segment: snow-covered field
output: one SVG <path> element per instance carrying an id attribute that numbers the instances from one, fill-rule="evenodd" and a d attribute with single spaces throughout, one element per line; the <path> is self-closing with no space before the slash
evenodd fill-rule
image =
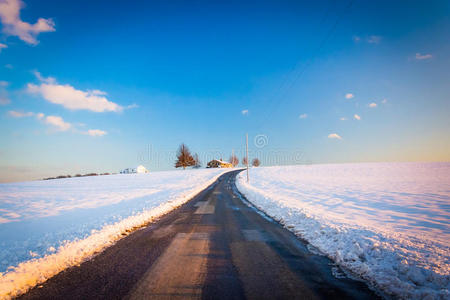
<path id="1" fill-rule="evenodd" d="M 221 169 L 193 170 L 161 172 L 144 174 L 111 175 L 105 176 L 73 178 L 55 180 L 0 184 L 0 299 L 16 295 L 56 274 L 66 268 L 78 264 L 112 244 L 135 228 L 141 226 L 184 203 L 210 184 L 227 170 Z"/>
<path id="2" fill-rule="evenodd" d="M 373 286 L 387 295 L 403 298 L 428 299 L 450 299 L 450 163 L 366 163 L 364 164 L 340 164 L 251 168 L 250 173 L 250 181 L 248 185 L 244 172 L 240 173 L 237 183 L 238 189 L 257 207 L 281 223 L 332 259 L 339 265 L 366 280 Z"/>

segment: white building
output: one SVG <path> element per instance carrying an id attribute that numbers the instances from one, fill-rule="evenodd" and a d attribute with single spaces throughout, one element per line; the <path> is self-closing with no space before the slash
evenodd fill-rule
<path id="1" fill-rule="evenodd" d="M 144 166 L 140 165 L 136 168 L 136 173 L 149 173 L 149 172 Z"/>
<path id="2" fill-rule="evenodd" d="M 145 173 L 149 173 L 149 172 L 144 166 L 140 165 L 135 168 L 127 168 L 121 171 L 120 170 L 120 174 L 133 174 L 137 173 L 141 174 Z"/>

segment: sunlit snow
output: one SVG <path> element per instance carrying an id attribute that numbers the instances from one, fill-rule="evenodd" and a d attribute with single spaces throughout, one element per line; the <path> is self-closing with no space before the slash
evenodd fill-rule
<path id="1" fill-rule="evenodd" d="M 238 187 L 253 204 L 309 242 L 340 265 L 368 281 L 374 286 L 385 293 L 404 298 L 449 298 L 450 272 L 450 163 L 365 163 L 356 164 L 314 165 L 254 168 L 250 169 L 250 183 L 247 185 L 245 174 L 241 173 L 237 182 Z"/>
<path id="2" fill-rule="evenodd" d="M 145 174 L 132 174 L 74 178 L 4 184 L 0 184 L 0 273 L 0 298 L 14 296 L 58 273 L 65 268 L 79 264 L 129 233 L 131 229 L 138 227 L 181 205 L 210 184 L 227 170 L 221 169 L 193 170 L 160 172 Z"/>

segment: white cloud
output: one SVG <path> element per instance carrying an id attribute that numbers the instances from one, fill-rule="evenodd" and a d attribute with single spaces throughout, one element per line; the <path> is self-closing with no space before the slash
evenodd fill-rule
<path id="1" fill-rule="evenodd" d="M 342 121 L 346 121 L 348 119 L 345 117 L 341 117 L 340 120 Z"/>
<path id="2" fill-rule="evenodd" d="M 85 91 L 79 90 L 68 84 L 62 85 L 57 83 L 55 79 L 51 77 L 45 78 L 41 76 L 39 72 L 35 72 L 36 77 L 42 82 L 38 85 L 30 83 L 26 86 L 29 93 L 40 95 L 46 100 L 52 103 L 61 105 L 70 110 L 88 110 L 96 112 L 101 112 L 110 111 L 119 112 L 123 110 L 123 107 L 115 103 L 110 101 L 105 97 L 106 93 L 98 90 Z"/>
<path id="3" fill-rule="evenodd" d="M 241 111 L 242 115 L 248 115 L 249 111 L 248 109 L 245 109 Z"/>
<path id="4" fill-rule="evenodd" d="M 374 102 L 370 103 L 368 106 L 371 108 L 376 108 L 377 106 L 378 105 Z"/>
<path id="5" fill-rule="evenodd" d="M 378 44 L 381 40 L 381 36 L 371 35 L 373 36 L 369 36 L 367 40 L 368 43 Z"/>
<path id="6" fill-rule="evenodd" d="M 72 126 L 71 124 L 64 121 L 61 117 L 57 116 L 47 116 L 46 118 L 45 116 L 44 122 L 49 125 L 56 127 L 58 131 L 65 131 L 69 130 Z"/>
<path id="7" fill-rule="evenodd" d="M 29 117 L 34 115 L 34 113 L 32 112 L 24 112 L 16 111 L 10 110 L 12 111 L 8 111 L 8 114 L 12 117 L 16 118 Z"/>
<path id="8" fill-rule="evenodd" d="M 107 95 L 107 93 L 103 91 L 99 90 L 95 90 L 97 89 L 93 90 L 90 90 L 87 92 L 93 95 L 99 96 L 103 96 Z"/>
<path id="9" fill-rule="evenodd" d="M 333 139 L 342 139 L 342 137 L 336 133 L 332 133 L 328 135 L 328 138 Z"/>
<path id="10" fill-rule="evenodd" d="M 15 36 L 19 37 L 20 39 L 29 44 L 35 45 L 39 43 L 37 37 L 40 33 L 45 32 L 51 32 L 55 31 L 55 26 L 54 22 L 50 19 L 39 18 L 35 24 L 32 24 L 22 21 L 20 17 L 20 9 L 24 7 L 23 1 L 17 0 L 2 0 L 0 3 L 0 16 L 1 22 L 3 26 L 3 32 L 8 35 Z"/>
<path id="11" fill-rule="evenodd" d="M 81 131 L 75 128 L 77 126 L 86 126 L 82 123 L 76 123 L 75 126 L 72 124 L 64 121 L 62 117 L 58 116 L 47 116 L 43 113 L 24 112 L 16 111 L 9 111 L 8 113 L 11 117 L 18 118 L 35 116 L 37 120 L 42 120 L 46 124 L 54 127 L 58 131 L 66 131 L 70 129 L 75 133 L 83 134 L 95 137 L 103 136 L 107 134 L 107 132 L 102 130 L 96 129 L 90 129 L 86 131 Z"/>
<path id="12" fill-rule="evenodd" d="M 3 48 L 4 49 L 8 48 L 8 46 L 6 44 L 0 43 L 0 54 Z"/>
<path id="13" fill-rule="evenodd" d="M 359 120 L 361 120 L 361 117 L 359 115 L 355 114 L 354 115 L 354 119 Z"/>
<path id="14" fill-rule="evenodd" d="M 103 136 L 107 134 L 107 132 L 102 130 L 96 129 L 90 129 L 87 131 L 83 133 L 94 137 L 100 136 Z"/>
<path id="15" fill-rule="evenodd" d="M 383 105 L 384 104 L 385 104 L 389 101 L 386 99 L 384 99 L 381 101 Z"/>
<path id="16" fill-rule="evenodd" d="M 424 54 L 416 53 L 415 55 L 415 59 L 418 60 L 422 60 L 431 59 L 433 56 L 430 54 Z"/>
<path id="17" fill-rule="evenodd" d="M 347 93 L 345 96 L 346 99 L 350 99 L 354 98 L 354 94 L 350 93 Z"/>
<path id="18" fill-rule="evenodd" d="M 135 103 L 131 104 L 127 106 L 126 105 L 126 109 L 131 109 L 140 107 L 139 106 L 139 105 Z"/>
<path id="19" fill-rule="evenodd" d="M 308 117 L 309 116 L 305 113 L 300 115 L 299 116 L 300 119 L 304 119 Z"/>
<path id="20" fill-rule="evenodd" d="M 32 72 L 39 81 L 50 84 L 54 84 L 56 83 L 56 79 L 53 77 L 43 77 L 39 71 L 36 70 Z"/>

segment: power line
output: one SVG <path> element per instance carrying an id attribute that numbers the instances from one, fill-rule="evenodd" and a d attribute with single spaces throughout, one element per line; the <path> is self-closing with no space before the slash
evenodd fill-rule
<path id="1" fill-rule="evenodd" d="M 281 103 L 285 100 L 287 93 L 294 85 L 303 75 L 308 67 L 311 65 L 312 61 L 321 50 L 334 32 L 345 13 L 350 9 L 353 4 L 354 0 L 350 0 L 349 2 L 338 17 L 335 22 L 329 30 L 324 38 L 310 57 L 303 65 L 303 67 L 298 69 L 297 72 L 294 72 L 294 79 L 292 80 L 279 99 L 278 103 L 276 102 L 272 102 L 276 105 L 274 109 L 269 109 L 266 118 L 263 119 L 257 127 L 261 128 L 263 124 L 265 124 L 268 119 L 273 116 L 273 114 L 277 112 L 279 108 Z M 284 81 L 276 91 L 282 90 L 280 89 L 285 83 Z M 295 70 L 300 63 L 297 63 L 293 70 Z M 328 14 L 328 10 L 325 14 L 326 15 Z"/>
<path id="2" fill-rule="evenodd" d="M 295 74 L 295 70 L 297 70 L 301 67 L 302 61 L 298 61 L 289 71 L 283 74 L 283 77 L 278 87 L 271 92 L 269 97 L 266 98 L 270 100 L 269 101 L 268 105 L 265 106 L 268 107 L 267 111 L 266 118 L 262 118 L 257 127 L 261 127 L 262 125 L 269 116 L 270 112 L 272 111 L 274 106 L 276 106 L 276 98 L 285 87 L 288 82 L 290 77 L 291 77 L 291 74 Z M 332 6 L 333 6 L 331 2 L 330 3 L 330 4 L 325 12 L 322 17 L 320 22 L 317 26 L 321 26 L 328 16 L 328 15 L 331 10 Z"/>

